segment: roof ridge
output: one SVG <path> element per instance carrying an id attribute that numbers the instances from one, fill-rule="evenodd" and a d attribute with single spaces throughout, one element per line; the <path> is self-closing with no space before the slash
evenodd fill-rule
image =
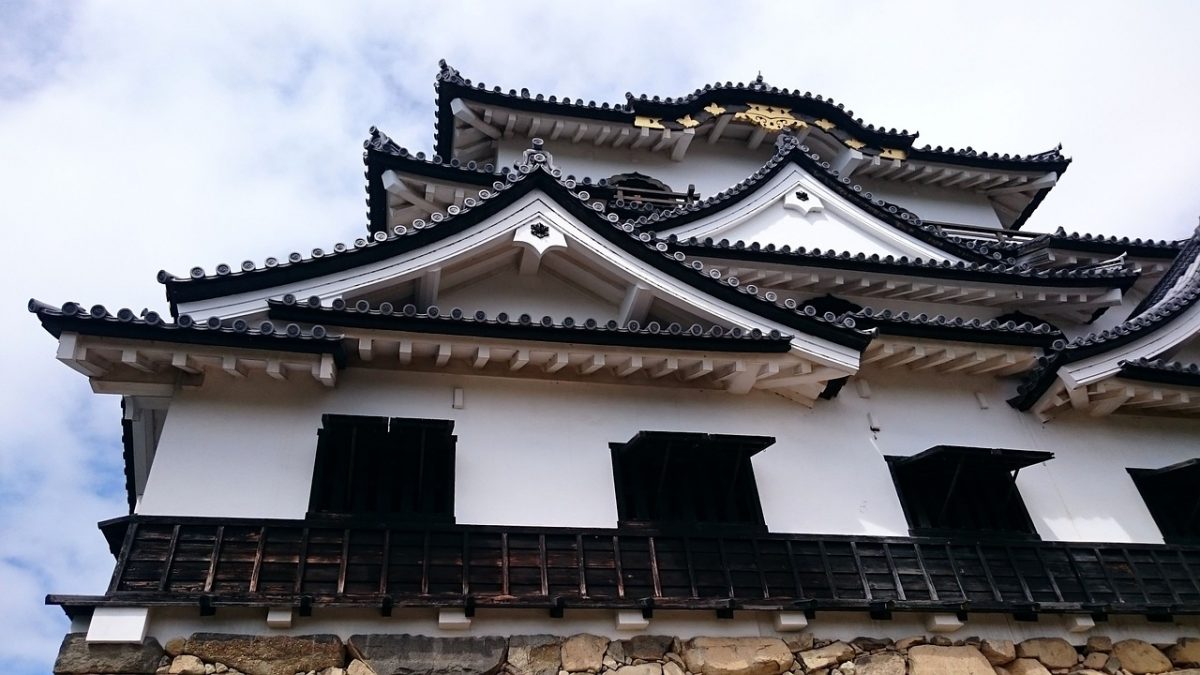
<path id="1" fill-rule="evenodd" d="M 572 178 L 564 178 L 561 169 L 554 166 L 552 154 L 545 150 L 541 139 L 534 138 L 517 163 L 492 184 L 492 189 L 479 190 L 477 199 L 469 196 L 462 207 L 451 205 L 443 212 L 433 212 L 428 221 L 418 218 L 410 226 L 398 225 L 387 232 L 375 232 L 370 239 L 357 238 L 352 248 L 338 242 L 328 256 L 347 255 L 402 240 L 450 221 L 488 203 L 532 176 L 545 174 L 553 184 L 565 190 L 579 203 L 575 205 L 601 219 L 630 240 L 642 245 L 647 251 L 663 256 L 711 283 L 717 283 L 802 320 L 824 325 L 838 333 L 857 336 L 854 341 L 866 343 L 869 338 L 861 331 L 855 328 L 853 319 L 827 321 L 820 317 L 806 316 L 790 299 L 780 303 L 774 291 L 767 291 L 760 296 L 758 288 L 752 284 L 742 285 L 737 278 L 705 265 L 701 260 L 690 260 L 681 251 L 670 252 L 666 243 L 657 240 L 648 232 L 640 231 L 629 221 L 622 223 L 616 212 L 608 211 L 602 202 L 591 200 L 591 194 Z M 276 258 L 268 258 L 263 268 L 250 261 L 243 262 L 241 271 L 235 271 L 227 264 L 218 265 L 215 276 L 207 275 L 202 267 L 192 268 L 189 279 L 181 279 L 161 270 L 158 276 L 160 283 L 168 284 L 168 295 L 171 296 L 170 285 L 262 273 L 274 268 L 306 264 L 327 256 L 323 249 L 317 248 L 309 259 L 294 251 L 283 264 Z"/>
<path id="2" fill-rule="evenodd" d="M 886 265 L 902 266 L 917 269 L 935 269 L 1002 274 L 1035 279 L 1135 277 L 1139 274 L 1127 268 L 1102 268 L 1090 267 L 1047 269 L 1039 269 L 1023 263 L 1012 264 L 964 261 L 937 260 L 888 254 L 827 250 L 816 248 L 810 250 L 802 246 L 793 248 L 789 245 L 777 247 L 773 244 L 747 243 L 741 240 L 732 243 L 726 238 L 716 241 L 711 236 L 703 239 L 695 237 L 682 239 L 673 234 L 666 237 L 665 241 L 674 246 L 757 252 L 799 258 L 864 262 Z"/>

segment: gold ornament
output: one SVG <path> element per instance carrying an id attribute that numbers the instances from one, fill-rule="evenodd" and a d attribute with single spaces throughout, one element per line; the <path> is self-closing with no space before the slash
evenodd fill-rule
<path id="1" fill-rule="evenodd" d="M 793 116 L 789 109 L 750 103 L 746 111 L 736 113 L 734 118 L 751 122 L 769 131 L 778 131 L 790 127 L 803 127 L 807 126 L 803 121 Z"/>
<path id="2" fill-rule="evenodd" d="M 690 114 L 683 117 L 676 120 L 679 124 L 685 128 L 692 128 L 697 126 L 701 123 L 692 118 Z"/>
<path id="3" fill-rule="evenodd" d="M 663 129 L 665 128 L 661 122 L 663 118 L 640 116 L 635 116 L 634 126 L 636 127 L 654 129 Z"/>

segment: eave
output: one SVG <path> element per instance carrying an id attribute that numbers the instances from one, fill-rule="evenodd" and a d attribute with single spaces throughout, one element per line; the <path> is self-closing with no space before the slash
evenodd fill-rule
<path id="1" fill-rule="evenodd" d="M 33 300 L 28 305 L 48 332 L 59 340 L 58 360 L 89 378 L 94 392 L 169 397 L 178 386 L 191 387 L 200 386 L 207 370 L 222 371 L 238 379 L 260 370 L 279 380 L 296 373 L 306 373 L 330 387 L 335 383 L 336 370 L 347 363 L 340 336 L 328 334 L 322 325 L 305 330 L 294 324 L 278 329 L 268 321 L 252 329 L 246 321 L 223 322 L 215 318 L 199 324 L 186 318 L 172 324 L 150 311 L 142 318 L 125 308 L 112 316 L 99 304 L 88 311 L 71 302 L 58 309 Z"/>
<path id="2" fill-rule="evenodd" d="M 538 321 L 526 314 L 514 320 L 504 314 L 490 319 L 480 311 L 470 316 L 457 309 L 443 313 L 436 306 L 420 313 L 411 304 L 397 311 L 387 304 L 374 307 L 362 300 L 353 309 L 338 301 L 330 308 L 290 298 L 271 302 L 270 314 L 273 319 L 332 325 L 343 328 L 352 366 L 396 370 L 491 376 L 522 379 L 576 380 L 598 383 L 721 390 L 740 395 L 756 391 L 777 394 L 811 408 L 830 382 L 850 375 L 848 371 L 815 362 L 793 347 L 790 336 L 752 331 L 659 324 L 617 326 L 615 321 L 602 326 L 593 321 L 577 323 L 569 317 L 557 322 L 547 316 Z"/>
<path id="3" fill-rule="evenodd" d="M 1038 366 L 1019 387 L 1017 395 L 1008 402 L 1022 411 L 1032 409 L 1045 419 L 1063 409 L 1063 402 L 1069 399 L 1075 409 L 1088 408 L 1092 394 L 1104 394 L 1103 381 L 1117 376 L 1123 362 L 1158 358 L 1200 331 L 1200 312 L 1197 308 L 1200 295 L 1200 229 L 1183 248 L 1168 271 L 1128 320 L 1108 330 L 1082 337 L 1054 350 L 1040 361 Z"/>

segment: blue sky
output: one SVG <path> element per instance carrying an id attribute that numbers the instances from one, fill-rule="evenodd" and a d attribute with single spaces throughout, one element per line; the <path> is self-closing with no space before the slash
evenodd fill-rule
<path id="1" fill-rule="evenodd" d="M 677 96 L 708 82 L 752 79 L 760 70 L 769 83 L 833 96 L 872 123 L 921 130 L 923 143 L 1011 153 L 1039 152 L 1061 141 L 1076 162 L 1027 227 L 1180 239 L 1190 233 L 1200 213 L 1200 127 L 1193 122 L 1199 103 L 1200 48 L 1192 33 L 1200 18 L 1197 3 L 1147 3 L 1135 13 L 1128 3 L 691 2 L 578 4 L 574 3 L 404 3 L 0 2 L 0 229 L 10 246 L 0 273 L 0 306 L 9 361 L 0 415 L 0 662 L 12 673 L 47 673 L 67 624 L 58 609 L 42 606 L 44 593 L 102 593 L 113 565 L 95 523 L 124 512 L 118 399 L 91 394 L 85 380 L 54 361 L 54 342 L 23 309 L 26 299 L 165 309 L 155 272 L 267 257 L 353 239 L 365 225 L 360 144 L 374 124 L 411 149 L 428 149 L 432 141 L 433 77 L 443 56 L 471 79 L 563 96 L 621 102 L 626 91 Z"/>

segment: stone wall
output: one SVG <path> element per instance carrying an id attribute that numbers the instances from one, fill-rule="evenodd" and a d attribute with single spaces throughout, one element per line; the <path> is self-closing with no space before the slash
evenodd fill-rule
<path id="1" fill-rule="evenodd" d="M 1059 638 L 1039 638 L 1019 642 L 970 638 L 955 641 L 943 636 L 915 636 L 897 641 L 863 637 L 848 641 L 819 640 L 807 633 L 787 638 L 691 638 L 642 635 L 620 640 L 585 634 L 564 638 L 547 635 L 439 638 L 389 634 L 355 635 L 345 641 L 334 635 L 286 636 L 253 636 L 201 633 L 168 641 L 165 646 L 151 638 L 138 645 L 88 644 L 81 633 L 66 636 L 53 672 L 59 675 L 564 675 L 1146 675 L 1151 674 L 1200 675 L 1200 638 L 1183 638 L 1173 644 L 1154 644 L 1132 639 L 1115 642 L 1101 635 L 1088 638 L 1086 645 L 1078 648 Z"/>

